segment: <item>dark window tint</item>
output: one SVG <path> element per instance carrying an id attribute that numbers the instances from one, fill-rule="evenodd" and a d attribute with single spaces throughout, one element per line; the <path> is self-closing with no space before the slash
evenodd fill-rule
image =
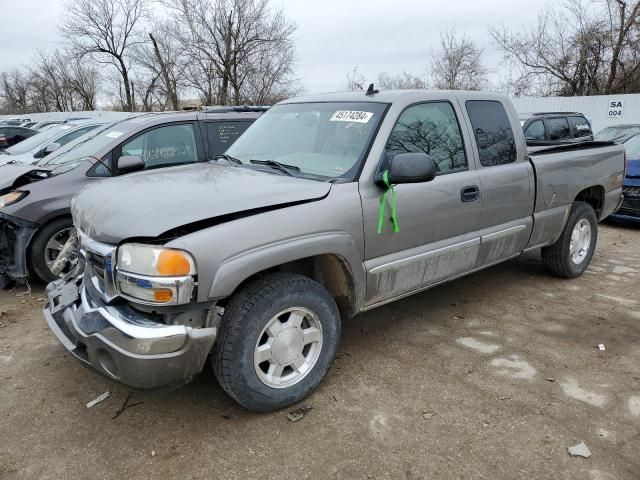
<path id="1" fill-rule="evenodd" d="M 583 117 L 569 117 L 569 123 L 573 131 L 573 134 L 575 138 L 587 137 L 592 135 L 592 130 L 590 125 L 588 121 Z"/>
<path id="2" fill-rule="evenodd" d="M 526 128 L 525 133 L 526 140 L 546 140 L 545 134 L 545 130 L 544 123 L 542 120 L 535 120 Z"/>
<path id="3" fill-rule="evenodd" d="M 252 122 L 240 121 L 228 121 L 224 122 L 213 122 L 207 123 L 207 134 L 209 145 L 209 154 L 211 158 L 224 153 L 235 141 L 249 126 Z"/>
<path id="4" fill-rule="evenodd" d="M 466 106 L 471 122 L 479 152 L 480 161 L 483 166 L 492 166 L 510 163 L 516 161 L 517 153 L 514 136 L 509 119 L 502 104 L 496 101 L 467 101 Z"/>
<path id="5" fill-rule="evenodd" d="M 570 139 L 571 135 L 569 125 L 567 120 L 565 117 L 547 118 L 547 123 L 549 128 L 550 140 L 563 140 Z"/>
<path id="6" fill-rule="evenodd" d="M 411 106 L 402 113 L 392 131 L 386 146 L 387 153 L 391 155 L 408 152 L 419 153 L 425 153 L 431 156 L 435 163 L 438 172 L 445 172 L 466 169 L 467 165 L 463 144 L 462 137 L 455 113 L 451 105 L 446 102 L 435 102 Z"/>
<path id="7" fill-rule="evenodd" d="M 136 155 L 141 157 L 145 164 L 145 169 L 155 168 L 196 162 L 198 158 L 195 135 L 192 123 L 191 124 L 172 125 L 155 128 L 140 135 L 122 146 L 122 155 Z"/>

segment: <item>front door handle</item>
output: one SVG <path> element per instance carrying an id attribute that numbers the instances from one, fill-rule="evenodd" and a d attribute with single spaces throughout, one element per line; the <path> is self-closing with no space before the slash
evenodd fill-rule
<path id="1" fill-rule="evenodd" d="M 472 202 L 478 200 L 480 196 L 480 192 L 478 186 L 472 185 L 474 186 L 466 186 L 461 189 L 461 199 L 463 203 Z"/>

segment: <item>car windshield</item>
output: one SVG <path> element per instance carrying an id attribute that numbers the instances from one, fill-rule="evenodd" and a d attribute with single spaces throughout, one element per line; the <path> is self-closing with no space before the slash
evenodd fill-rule
<path id="1" fill-rule="evenodd" d="M 6 152 L 10 154 L 21 154 L 26 153 L 36 148 L 60 135 L 77 127 L 76 125 L 68 124 L 57 125 L 39 133 L 7 149 Z"/>
<path id="2" fill-rule="evenodd" d="M 615 127 L 607 127 L 594 136 L 595 140 L 602 141 L 613 141 L 623 139 L 621 138 L 632 136 L 640 133 L 640 126 L 621 126 Z"/>
<path id="3" fill-rule="evenodd" d="M 247 165 L 251 165 L 253 161 L 274 161 L 294 168 L 293 174 L 304 176 L 335 178 L 339 177 L 353 179 L 357 173 L 368 146 L 386 108 L 386 104 L 365 102 L 349 103 L 330 102 L 332 103 L 300 103 L 277 105 L 263 114 L 225 153 Z"/>
<path id="4" fill-rule="evenodd" d="M 625 151 L 628 158 L 634 160 L 640 159 L 640 134 L 639 134 L 632 137 L 625 142 L 624 143 Z"/>
<path id="5" fill-rule="evenodd" d="M 36 165 L 40 166 L 53 165 L 59 165 L 85 157 L 90 156 L 82 149 L 80 147 L 90 141 L 96 136 L 112 127 L 115 123 L 102 125 L 95 128 L 82 135 L 76 139 L 63 146 L 51 154 L 39 160 Z"/>
<path id="6" fill-rule="evenodd" d="M 64 151 L 52 158 L 47 157 L 38 162 L 38 166 L 57 166 L 85 158 L 95 156 L 97 152 L 101 150 L 116 139 L 125 134 L 133 125 L 126 126 L 125 119 L 98 128 L 89 132 L 78 139 L 69 149 Z"/>

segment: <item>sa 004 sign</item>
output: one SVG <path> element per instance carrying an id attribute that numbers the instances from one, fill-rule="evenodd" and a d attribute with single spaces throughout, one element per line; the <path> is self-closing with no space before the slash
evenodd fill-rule
<path id="1" fill-rule="evenodd" d="M 623 101 L 619 100 L 617 100 L 609 102 L 608 111 L 608 117 L 611 118 L 622 118 L 623 116 Z"/>

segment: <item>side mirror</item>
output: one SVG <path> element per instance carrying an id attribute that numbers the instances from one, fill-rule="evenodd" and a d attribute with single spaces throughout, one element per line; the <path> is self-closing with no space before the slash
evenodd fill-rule
<path id="1" fill-rule="evenodd" d="M 401 153 L 393 156 L 389 162 L 388 171 L 388 179 L 391 184 L 418 183 L 432 181 L 436 175 L 436 166 L 434 161 L 428 154 L 422 153 Z M 376 177 L 376 184 L 382 186 L 385 184 L 382 178 L 382 171 Z"/>
<path id="2" fill-rule="evenodd" d="M 62 146 L 58 143 L 54 142 L 52 143 L 51 143 L 46 146 L 44 151 L 45 155 L 52 153 L 60 148 Z"/>
<path id="3" fill-rule="evenodd" d="M 117 170 L 120 172 L 131 172 L 144 169 L 145 164 L 141 157 L 137 155 L 127 155 L 119 157 L 117 164 Z"/>

